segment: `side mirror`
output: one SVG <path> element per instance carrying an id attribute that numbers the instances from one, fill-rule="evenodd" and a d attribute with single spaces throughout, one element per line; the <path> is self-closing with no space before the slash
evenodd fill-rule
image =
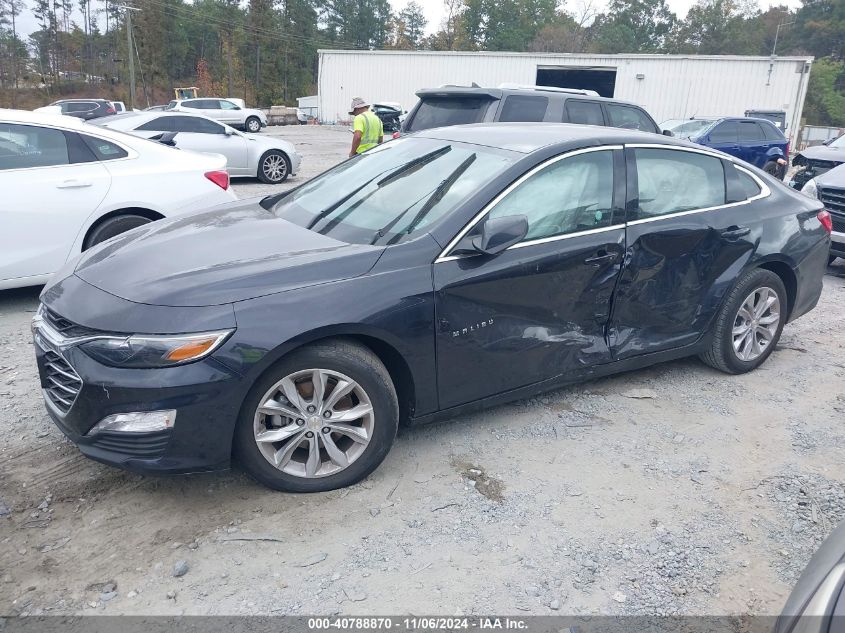
<path id="1" fill-rule="evenodd" d="M 482 226 L 480 235 L 475 236 L 463 247 L 459 246 L 454 252 L 471 253 L 481 253 L 487 255 L 496 255 L 521 241 L 526 235 L 528 231 L 528 222 L 525 215 L 514 215 L 496 218 L 488 218 Z"/>
<path id="2" fill-rule="evenodd" d="M 662 135 L 670 137 L 674 137 L 674 133 L 671 130 L 665 129 L 663 130 L 662 131 Z"/>
<path id="3" fill-rule="evenodd" d="M 234 134 L 234 130 L 233 130 L 230 128 L 226 127 L 225 129 L 224 127 L 224 134 L 227 136 L 231 136 Z"/>

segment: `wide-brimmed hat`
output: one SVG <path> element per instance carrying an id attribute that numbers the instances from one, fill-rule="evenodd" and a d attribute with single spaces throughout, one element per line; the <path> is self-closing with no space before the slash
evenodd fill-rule
<path id="1" fill-rule="evenodd" d="M 359 97 L 354 97 L 352 100 L 350 109 L 349 114 L 353 114 L 356 109 L 363 107 L 368 107 L 370 104 L 366 102 L 363 98 Z"/>

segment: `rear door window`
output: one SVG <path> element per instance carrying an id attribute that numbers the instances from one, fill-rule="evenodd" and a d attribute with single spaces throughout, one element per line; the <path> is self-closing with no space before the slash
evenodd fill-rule
<path id="1" fill-rule="evenodd" d="M 499 119 L 500 122 L 543 122 L 548 105 L 548 98 L 543 96 L 515 95 L 509 95 L 505 100 Z"/>
<path id="2" fill-rule="evenodd" d="M 634 149 L 638 187 L 638 209 L 632 220 L 647 219 L 680 212 L 709 208 L 724 205 L 726 201 L 726 188 L 723 164 L 719 158 L 695 152 L 681 150 L 638 148 Z"/>
<path id="3" fill-rule="evenodd" d="M 761 126 L 757 123 L 753 121 L 739 121 L 739 141 L 760 141 L 765 139 Z"/>
<path id="4" fill-rule="evenodd" d="M 77 113 L 94 111 L 97 107 L 97 104 L 90 102 L 71 102 L 66 104 L 67 106 L 67 112 Z"/>
<path id="5" fill-rule="evenodd" d="M 423 130 L 438 127 L 466 124 L 477 123 L 482 121 L 491 102 L 489 98 L 471 97 L 445 97 L 443 98 L 427 98 L 422 100 L 408 128 L 408 132 Z"/>
<path id="6" fill-rule="evenodd" d="M 178 132 L 217 134 L 221 135 L 225 133 L 225 128 L 221 125 L 212 121 L 203 118 L 191 116 L 186 116 L 182 117 L 175 117 L 174 130 Z"/>
<path id="7" fill-rule="evenodd" d="M 569 123 L 603 126 L 605 125 L 600 103 L 577 99 L 568 99 L 565 104 L 566 118 Z"/>
<path id="8" fill-rule="evenodd" d="M 658 131 L 655 125 L 647 115 L 639 109 L 634 107 L 607 103 L 606 108 L 611 126 L 626 129 L 632 129 L 654 133 Z"/>
<path id="9" fill-rule="evenodd" d="M 162 132 L 174 130 L 174 119 L 178 119 L 180 117 L 168 116 L 160 116 L 162 117 L 157 117 L 139 126 L 135 129 L 139 131 L 158 131 Z"/>
<path id="10" fill-rule="evenodd" d="M 737 142 L 739 133 L 737 123 L 733 121 L 729 121 L 718 124 L 709 134 L 709 141 L 713 143 L 733 143 Z"/>
<path id="11" fill-rule="evenodd" d="M 6 170 L 65 165 L 70 163 L 67 141 L 65 135 L 62 131 L 44 127 L 4 123 L 0 123 L 0 170 Z"/>

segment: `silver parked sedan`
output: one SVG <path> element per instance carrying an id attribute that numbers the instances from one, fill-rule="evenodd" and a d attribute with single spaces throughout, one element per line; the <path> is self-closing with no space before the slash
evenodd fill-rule
<path id="1" fill-rule="evenodd" d="M 128 113 L 96 120 L 94 124 L 147 138 L 153 138 L 167 132 L 176 133 L 175 140 L 176 147 L 199 152 L 222 154 L 227 158 L 227 169 L 231 177 L 257 177 L 263 182 L 272 184 L 281 183 L 291 174 L 296 174 L 302 160 L 292 144 L 284 140 L 263 135 L 259 136 L 238 131 L 224 124 L 199 115 L 167 111 L 163 112 L 146 111 Z"/>

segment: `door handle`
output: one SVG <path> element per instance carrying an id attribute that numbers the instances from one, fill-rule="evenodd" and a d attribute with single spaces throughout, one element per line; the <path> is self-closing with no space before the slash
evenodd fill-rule
<path id="1" fill-rule="evenodd" d="M 730 240 L 739 238 L 747 235 L 751 232 L 749 227 L 732 226 L 720 231 L 720 235 L 724 238 Z"/>
<path id="2" fill-rule="evenodd" d="M 90 187 L 93 183 L 90 181 L 83 181 L 72 179 L 74 180 L 66 180 L 61 183 L 56 185 L 56 187 L 61 189 L 78 188 Z"/>
<path id="3" fill-rule="evenodd" d="M 598 266 L 603 263 L 612 261 L 617 258 L 617 253 L 609 253 L 604 250 L 600 250 L 597 254 L 584 260 L 584 263 L 590 265 Z"/>

